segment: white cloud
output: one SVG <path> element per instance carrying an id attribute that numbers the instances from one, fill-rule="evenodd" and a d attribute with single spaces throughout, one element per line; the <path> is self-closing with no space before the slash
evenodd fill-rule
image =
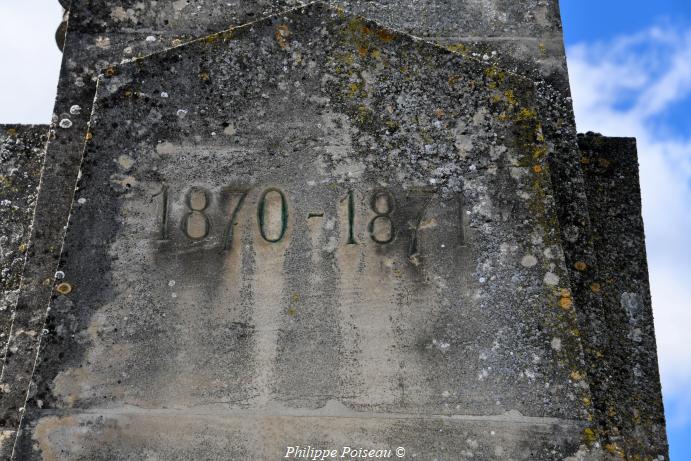
<path id="1" fill-rule="evenodd" d="M 638 34 L 619 38 L 607 43 L 581 44 L 568 48 L 570 74 L 578 131 L 594 131 L 610 136 L 637 137 L 638 145 L 643 204 L 656 331 L 664 391 L 668 402 L 673 401 L 676 408 L 668 408 L 669 423 L 679 425 L 691 423 L 686 416 L 691 414 L 691 399 L 688 395 L 691 386 L 691 261 L 691 131 L 681 132 L 678 124 L 665 123 L 671 110 L 686 116 L 687 127 L 691 129 L 691 110 L 679 111 L 680 104 L 687 104 L 691 98 L 691 31 L 652 28 Z"/>
<path id="2" fill-rule="evenodd" d="M 60 68 L 61 54 L 55 42 L 55 32 L 62 19 L 62 9 L 57 0 L 0 0 L 0 75 L 0 123 L 50 123 Z"/>

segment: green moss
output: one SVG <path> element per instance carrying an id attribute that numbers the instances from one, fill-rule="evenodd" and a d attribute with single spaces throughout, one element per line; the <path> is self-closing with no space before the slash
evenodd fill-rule
<path id="1" fill-rule="evenodd" d="M 0 177 L 0 187 L 2 187 L 4 189 L 10 189 L 12 185 L 12 184 L 11 180 L 7 177 L 3 175 L 1 176 Z"/>
<path id="2" fill-rule="evenodd" d="M 446 45 L 445 48 L 452 52 L 465 56 L 469 53 L 468 49 L 465 44 L 461 43 L 457 43 L 459 44 L 454 44 Z"/>
<path id="3" fill-rule="evenodd" d="M 583 440 L 587 446 L 591 447 L 592 446 L 598 441 L 598 437 L 595 431 L 591 428 L 586 428 L 583 432 Z"/>

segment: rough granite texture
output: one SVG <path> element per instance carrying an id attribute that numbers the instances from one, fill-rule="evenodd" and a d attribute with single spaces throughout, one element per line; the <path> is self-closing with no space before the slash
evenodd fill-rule
<path id="1" fill-rule="evenodd" d="M 3 355 L 15 353 L 14 349 L 7 350 L 8 341 L 20 288 L 20 283 L 30 231 L 49 129 L 48 125 L 0 125 L 0 345 Z M 10 426 L 8 431 L 3 429 L 0 433 L 0 457 L 9 457 L 15 427 Z"/>
<path id="2" fill-rule="evenodd" d="M 28 240 L 49 127 L 45 125 L 0 125 L 0 342 L 4 351 L 20 286 L 20 281 Z"/>
<path id="3" fill-rule="evenodd" d="M 110 69 L 100 81 L 82 171 L 59 270 L 65 274 L 51 307 L 34 380 L 39 384 L 28 400 L 15 456 L 21 459 L 129 459 L 155 454 L 168 459 L 245 457 L 251 459 L 277 459 L 288 444 L 326 446 L 335 440 L 384 448 L 405 447 L 410 458 L 437 459 L 469 451 L 484 459 L 556 460 L 586 455 L 592 397 L 587 383 L 568 272 L 561 245 L 544 138 L 538 130 L 548 122 L 535 115 L 538 94 L 532 81 L 513 75 L 496 76 L 496 68 L 317 3 Z M 210 414 L 234 436 L 198 433 Z M 138 428 L 165 435 L 171 417 L 186 420 L 170 438 L 143 437 Z"/>
<path id="4" fill-rule="evenodd" d="M 643 224 L 642 218 L 636 142 L 631 138 L 609 138 L 589 133 L 578 137 L 593 229 L 593 236 L 598 260 L 601 279 L 591 285 L 591 290 L 602 295 L 605 307 L 608 332 L 607 354 L 610 361 L 610 379 L 604 391 L 608 394 L 607 423 L 609 439 L 608 450 L 622 455 L 627 459 L 652 459 L 667 453 L 664 413 L 658 368 Z"/>
<path id="5" fill-rule="evenodd" d="M 537 103 L 534 111 L 523 113 L 524 122 L 534 128 L 534 138 L 544 138 L 546 147 L 535 150 L 536 158 L 547 155 L 545 173 L 551 176 L 557 208 L 558 224 L 579 325 L 577 330 L 585 353 L 587 381 L 591 384 L 593 417 L 597 423 L 585 437 L 595 445 L 599 439 L 616 455 L 621 428 L 606 415 L 613 403 L 609 373 L 619 359 L 608 354 L 609 335 L 601 294 L 590 289 L 600 278 L 592 240 L 569 93 L 558 6 L 557 1 L 534 1 L 478 0 L 465 2 L 431 1 L 415 2 L 401 9 L 400 3 L 391 1 L 333 2 L 352 11 L 376 20 L 387 26 L 436 42 L 463 56 L 477 58 L 490 65 L 487 76 L 500 86 L 510 70 L 537 81 Z M 38 208 L 14 331 L 41 332 L 65 224 L 70 207 L 97 75 L 122 59 L 145 55 L 205 34 L 250 21 L 295 6 L 298 2 L 212 1 L 138 2 L 73 1 L 54 120 L 55 139 L 49 145 Z M 0 400 L 4 428 L 13 431 L 30 377 L 38 342 L 33 338 L 23 334 L 12 338 L 15 353 L 5 357 L 3 384 L 11 391 Z M 647 453 L 667 455 L 663 430 Z M 651 419 L 663 420 L 660 403 L 649 406 Z M 504 93 L 503 100 L 513 97 Z"/>

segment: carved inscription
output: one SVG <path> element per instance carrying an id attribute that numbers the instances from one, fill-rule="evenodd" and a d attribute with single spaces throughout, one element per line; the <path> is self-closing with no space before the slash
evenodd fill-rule
<path id="1" fill-rule="evenodd" d="M 396 229 L 391 216 L 394 211 L 395 205 L 395 200 L 392 194 L 388 191 L 378 191 L 372 196 L 371 203 L 371 208 L 376 213 L 376 217 L 371 220 L 368 228 L 370 236 L 376 243 L 383 244 L 388 244 L 392 242 L 396 236 Z"/>
<path id="2" fill-rule="evenodd" d="M 235 229 L 240 223 L 239 216 L 246 211 L 256 216 L 256 232 L 263 241 L 270 244 L 279 244 L 285 241 L 291 220 L 302 215 L 301 210 L 293 210 L 286 191 L 276 187 L 260 189 L 226 187 L 216 194 L 202 187 L 193 186 L 185 191 L 172 191 L 168 185 L 163 185 L 160 193 L 155 196 L 160 202 L 158 241 L 170 241 L 177 227 L 186 240 L 191 243 L 204 241 L 213 237 L 217 240 L 221 251 L 228 251 L 236 245 Z M 364 242 L 358 240 L 359 231 L 364 231 L 364 237 L 379 246 L 385 246 L 393 243 L 405 234 L 409 237 L 408 258 L 414 263 L 420 259 L 420 232 L 426 222 L 434 218 L 430 212 L 433 203 L 442 201 L 444 207 L 453 206 L 458 209 L 457 229 L 447 229 L 455 234 L 459 245 L 464 246 L 466 242 L 463 219 L 463 203 L 461 195 L 442 199 L 435 189 L 421 189 L 407 192 L 399 200 L 391 190 L 376 189 L 365 193 L 348 190 L 341 200 L 346 222 L 340 224 L 347 230 L 343 245 L 357 245 Z M 172 222 L 180 218 L 173 218 L 171 196 L 183 197 L 184 209 L 180 223 Z M 211 208 L 214 202 L 223 209 L 223 225 L 213 222 Z M 307 219 L 324 218 L 324 212 L 304 212 Z M 357 202 L 360 198 L 363 205 L 359 214 Z M 367 211 L 367 218 L 362 218 L 363 211 Z"/>
<path id="3" fill-rule="evenodd" d="M 232 209 L 224 234 L 223 241 L 223 250 L 229 250 L 232 248 L 233 240 L 233 229 L 237 222 L 238 212 L 242 207 L 249 191 L 250 190 L 239 190 L 225 189 L 224 192 L 230 199 L 234 196 L 238 197 L 236 204 Z"/>
<path id="4" fill-rule="evenodd" d="M 189 211 L 183 221 L 183 229 L 189 239 L 194 240 L 200 240 L 204 238 L 208 235 L 210 228 L 210 222 L 204 211 L 206 210 L 210 203 L 208 192 L 200 188 L 194 187 L 187 193 L 186 202 Z"/>
<path id="5" fill-rule="evenodd" d="M 288 224 L 288 205 L 284 193 L 278 189 L 272 188 L 263 192 L 259 201 L 257 212 L 259 228 L 260 234 L 265 241 L 272 243 L 276 243 L 281 241 L 285 235 Z M 269 209 L 271 208 L 272 202 L 275 204 L 278 198 L 279 204 L 279 213 L 270 213 Z M 275 221 L 277 215 L 280 224 L 278 224 L 279 232 L 272 232 L 266 228 L 277 227 Z M 273 224 L 271 221 L 272 217 L 274 220 Z"/>

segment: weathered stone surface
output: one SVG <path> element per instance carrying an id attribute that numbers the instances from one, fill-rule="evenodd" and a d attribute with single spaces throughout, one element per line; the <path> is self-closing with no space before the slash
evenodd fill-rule
<path id="1" fill-rule="evenodd" d="M 598 425 L 595 438 L 599 439 L 606 433 L 608 400 L 607 389 L 611 367 L 607 347 L 608 328 L 601 296 L 591 290 L 591 285 L 599 280 L 598 266 L 593 241 L 584 183 L 580 163 L 580 152 L 576 143 L 575 125 L 569 100 L 565 101 L 562 93 L 538 83 L 538 92 L 545 124 L 541 127 L 548 145 L 548 158 L 558 211 L 561 240 L 570 274 L 571 285 L 576 306 L 579 329 L 593 401 L 594 418 Z"/>
<path id="2" fill-rule="evenodd" d="M 43 325 L 45 309 L 72 198 L 97 76 L 100 71 L 125 59 L 158 51 L 172 45 L 295 6 L 294 1 L 236 2 L 206 0 L 194 2 L 116 2 L 93 0 L 73 0 L 64 49 L 64 57 L 54 115 L 55 139 L 49 144 L 37 209 L 20 298 L 20 314 L 15 320 L 19 330 L 40 330 Z M 337 3 L 357 12 L 368 15 L 395 29 L 402 29 L 443 44 L 453 50 L 504 65 L 526 75 L 545 76 L 558 87 L 562 97 L 568 92 L 557 2 L 528 0 L 519 4 L 502 0 L 470 2 L 451 5 L 447 1 L 429 0 L 411 3 L 404 8 L 397 2 L 374 2 L 354 1 Z M 13 387 L 26 388 L 29 382 L 37 344 L 23 337 L 10 339 L 18 353 L 4 358 L 3 376 L 13 378 Z M 569 199 L 562 191 L 579 190 L 559 168 L 552 168 L 559 201 Z M 0 411 L 5 421 L 12 421 L 24 400 L 0 396 Z M 554 118 L 560 125 L 569 124 L 572 117 L 567 112 Z M 573 251 L 566 247 L 566 257 L 572 259 Z M 585 206 L 575 205 L 574 209 L 585 210 Z M 585 229 L 580 235 L 589 234 Z"/>
<path id="3" fill-rule="evenodd" d="M 575 130 L 570 104 L 557 1 L 476 1 L 450 5 L 446 1 L 417 1 L 403 7 L 398 2 L 338 2 L 349 9 L 376 19 L 389 26 L 439 43 L 464 56 L 473 56 L 495 65 L 494 77 L 499 79 L 506 68 L 535 79 L 545 78 L 538 91 L 541 133 L 546 139 L 549 168 L 556 199 L 563 246 L 571 281 L 593 397 L 595 416 L 606 433 L 608 376 L 611 368 L 603 339 L 608 337 L 601 297 L 589 287 L 600 280 L 590 237 L 589 220 L 575 140 Z M 72 198 L 95 82 L 98 71 L 125 59 L 150 53 L 235 24 L 239 24 L 294 6 L 296 2 L 243 2 L 211 1 L 150 3 L 129 1 L 117 3 L 93 0 L 84 1 L 74 0 L 54 122 L 56 138 L 50 145 L 33 235 L 16 324 L 21 331 L 37 331 L 41 329 L 65 222 Z M 28 337 L 13 338 L 17 353 L 5 358 L 4 386 L 11 377 L 14 394 L 0 398 L 4 421 L 11 427 L 23 402 L 23 395 L 31 374 L 37 342 Z M 536 115 L 530 115 L 532 122 L 537 122 Z"/>
<path id="4" fill-rule="evenodd" d="M 0 125 L 0 349 L 5 353 L 14 315 L 14 311 L 20 286 L 20 281 L 30 229 L 36 195 L 49 127 L 45 125 Z M 0 457 L 7 458 L 11 452 L 11 448 L 14 437 L 15 427 L 0 431 Z"/>
<path id="5" fill-rule="evenodd" d="M 603 295 L 608 333 L 606 354 L 609 361 L 609 380 L 605 389 L 608 404 L 606 424 L 607 448 L 610 452 L 622 455 L 627 459 L 667 459 L 668 453 L 651 302 L 640 194 L 636 142 L 630 138 L 609 138 L 590 133 L 579 137 L 586 188 L 601 279 L 591 285 L 591 291 Z"/>
<path id="6" fill-rule="evenodd" d="M 480 58 L 490 61 L 498 59 L 524 67 L 530 61 L 546 77 L 559 74 L 562 79 L 565 75 L 565 62 L 558 0 L 483 0 L 462 2 L 445 0 L 411 2 L 403 6 L 397 0 L 342 0 L 327 2 L 406 33 L 447 46 L 456 51 L 474 53 Z M 115 3 L 107 0 L 73 0 L 71 8 L 73 28 L 102 38 L 96 45 L 103 49 L 113 48 L 115 59 L 126 59 L 164 47 L 173 46 L 191 38 L 225 29 L 229 25 L 241 24 L 310 2 L 295 0 L 229 1 L 209 0 L 170 2 L 164 4 L 148 5 L 144 2 L 132 0 Z"/>
<path id="7" fill-rule="evenodd" d="M 45 338 L 17 452 L 22 459 L 123 459 L 155 453 L 168 459 L 276 458 L 290 445 L 358 444 L 384 448 L 407 447 L 411 458 L 432 459 L 472 452 L 485 459 L 561 459 L 582 453 L 589 438 L 590 401 L 569 280 L 559 230 L 535 87 L 531 82 L 327 7 L 314 5 L 107 70 L 100 85 L 61 269 L 66 275 L 52 304 Z"/>
<path id="8" fill-rule="evenodd" d="M 0 340 L 3 349 L 8 336 L 19 287 L 25 252 L 27 247 L 31 222 L 48 132 L 48 125 L 0 125 Z"/>

